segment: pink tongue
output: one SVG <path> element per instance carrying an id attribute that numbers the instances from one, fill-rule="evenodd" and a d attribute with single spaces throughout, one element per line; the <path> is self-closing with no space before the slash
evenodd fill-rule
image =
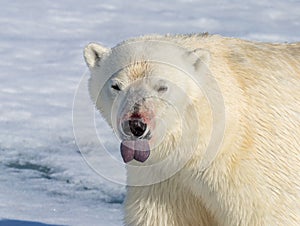
<path id="1" fill-rule="evenodd" d="M 138 161 L 143 162 L 147 160 L 150 154 L 150 147 L 148 141 L 149 140 L 141 139 L 137 140 L 128 140 L 122 141 L 120 149 L 121 149 L 121 154 L 124 161 L 126 163 L 134 159 Z"/>

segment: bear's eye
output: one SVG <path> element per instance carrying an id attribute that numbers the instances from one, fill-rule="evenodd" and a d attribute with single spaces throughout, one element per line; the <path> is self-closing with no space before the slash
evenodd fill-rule
<path id="1" fill-rule="evenodd" d="M 157 88 L 157 92 L 161 93 L 165 93 L 168 89 L 169 88 L 165 85 L 162 85 Z"/>
<path id="2" fill-rule="evenodd" d="M 117 91 L 120 91 L 121 90 L 118 84 L 116 83 L 114 84 L 113 85 L 112 83 L 111 88 Z"/>

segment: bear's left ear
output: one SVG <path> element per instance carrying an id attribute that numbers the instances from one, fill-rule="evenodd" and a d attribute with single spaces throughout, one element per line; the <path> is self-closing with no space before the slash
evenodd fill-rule
<path id="1" fill-rule="evenodd" d="M 195 68 L 196 71 L 203 67 L 203 63 L 207 68 L 209 66 L 210 60 L 210 52 L 204 49 L 198 48 L 194 50 L 189 52 L 187 58 L 190 62 Z"/>
<path id="2" fill-rule="evenodd" d="M 91 69 L 95 67 L 101 60 L 105 55 L 105 54 L 109 53 L 110 49 L 102 46 L 99 44 L 95 43 L 91 43 L 87 45 L 84 50 L 84 56 L 87 66 Z"/>

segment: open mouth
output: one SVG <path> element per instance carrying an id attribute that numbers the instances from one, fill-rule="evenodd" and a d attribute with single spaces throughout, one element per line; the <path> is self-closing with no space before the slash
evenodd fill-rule
<path id="1" fill-rule="evenodd" d="M 151 138 L 151 133 L 149 125 L 139 116 L 137 115 L 133 115 L 133 116 L 128 119 L 130 120 L 126 120 L 122 122 L 121 127 L 125 135 L 126 139 L 123 140 L 120 147 L 121 155 L 125 163 L 129 162 L 134 159 L 140 162 L 143 162 L 147 160 L 150 155 L 150 148 L 149 141 Z"/>
<path id="2" fill-rule="evenodd" d="M 128 137 L 132 137 L 132 139 L 140 139 L 144 138 L 149 139 L 150 133 L 151 135 L 149 127 L 142 119 L 138 118 L 131 118 L 131 119 L 124 121 L 121 126 L 124 134 Z"/>

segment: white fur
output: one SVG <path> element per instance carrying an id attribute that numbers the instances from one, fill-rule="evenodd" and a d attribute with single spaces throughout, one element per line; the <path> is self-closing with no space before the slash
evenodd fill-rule
<path id="1" fill-rule="evenodd" d="M 295 226 L 300 224 L 300 54 L 300 43 L 286 44 L 255 43 L 237 39 L 206 35 L 168 36 L 147 36 L 127 41 L 125 44 L 143 40 L 154 40 L 171 42 L 197 54 L 206 65 L 217 83 L 224 99 L 226 119 L 223 142 L 216 158 L 204 171 L 200 168 L 201 162 L 205 155 L 204 151 L 209 141 L 212 129 L 212 114 L 209 103 L 204 93 L 195 86 L 184 74 L 165 66 L 158 66 L 146 73 L 151 78 L 158 75 L 185 91 L 186 95 L 176 96 L 176 92 L 170 88 L 167 93 L 157 94 L 153 85 L 138 81 L 132 77 L 134 67 L 116 74 L 112 71 L 122 65 L 122 57 L 111 63 L 109 56 L 114 53 L 95 43 L 86 47 L 85 58 L 91 71 L 90 88 L 91 96 L 97 107 L 112 126 L 111 113 L 112 103 L 118 95 L 111 90 L 110 85 L 111 79 L 117 80 L 123 88 L 129 87 L 117 107 L 116 117 L 119 117 L 130 102 L 137 100 L 136 90 L 140 95 L 162 95 L 173 102 L 181 117 L 177 120 L 173 110 L 158 101 L 146 102 L 144 108 L 148 109 L 153 106 L 157 115 L 166 121 L 168 133 L 159 147 L 152 151 L 149 159 L 144 164 L 153 164 L 171 153 L 180 144 L 180 151 L 174 159 L 184 158 L 183 153 L 193 148 L 193 156 L 180 171 L 170 178 L 162 182 L 146 186 L 128 186 L 125 207 L 125 225 L 161 226 L 170 225 L 192 226 L 199 225 L 266 225 L 284 225 Z M 205 74 L 204 65 L 190 60 L 199 78 Z M 178 127 L 182 118 L 186 119 L 187 134 L 179 134 Z M 178 59 L 178 64 L 188 64 L 189 56 L 184 61 L 175 52 L 169 56 Z M 166 173 L 172 167 L 168 165 L 160 169 L 160 173 Z M 153 48 L 150 52 L 145 51 L 145 61 L 148 53 L 161 51 Z M 211 83 L 203 81 L 203 85 L 209 90 Z M 104 87 L 97 101 L 100 86 Z M 132 52 L 125 52 L 135 60 Z M 128 171 L 129 180 L 134 174 Z M 193 108 L 197 114 L 191 114 Z M 179 137 L 184 139 L 178 143 Z M 192 144 L 196 138 L 197 144 Z M 138 63 L 135 67 L 141 67 Z"/>

